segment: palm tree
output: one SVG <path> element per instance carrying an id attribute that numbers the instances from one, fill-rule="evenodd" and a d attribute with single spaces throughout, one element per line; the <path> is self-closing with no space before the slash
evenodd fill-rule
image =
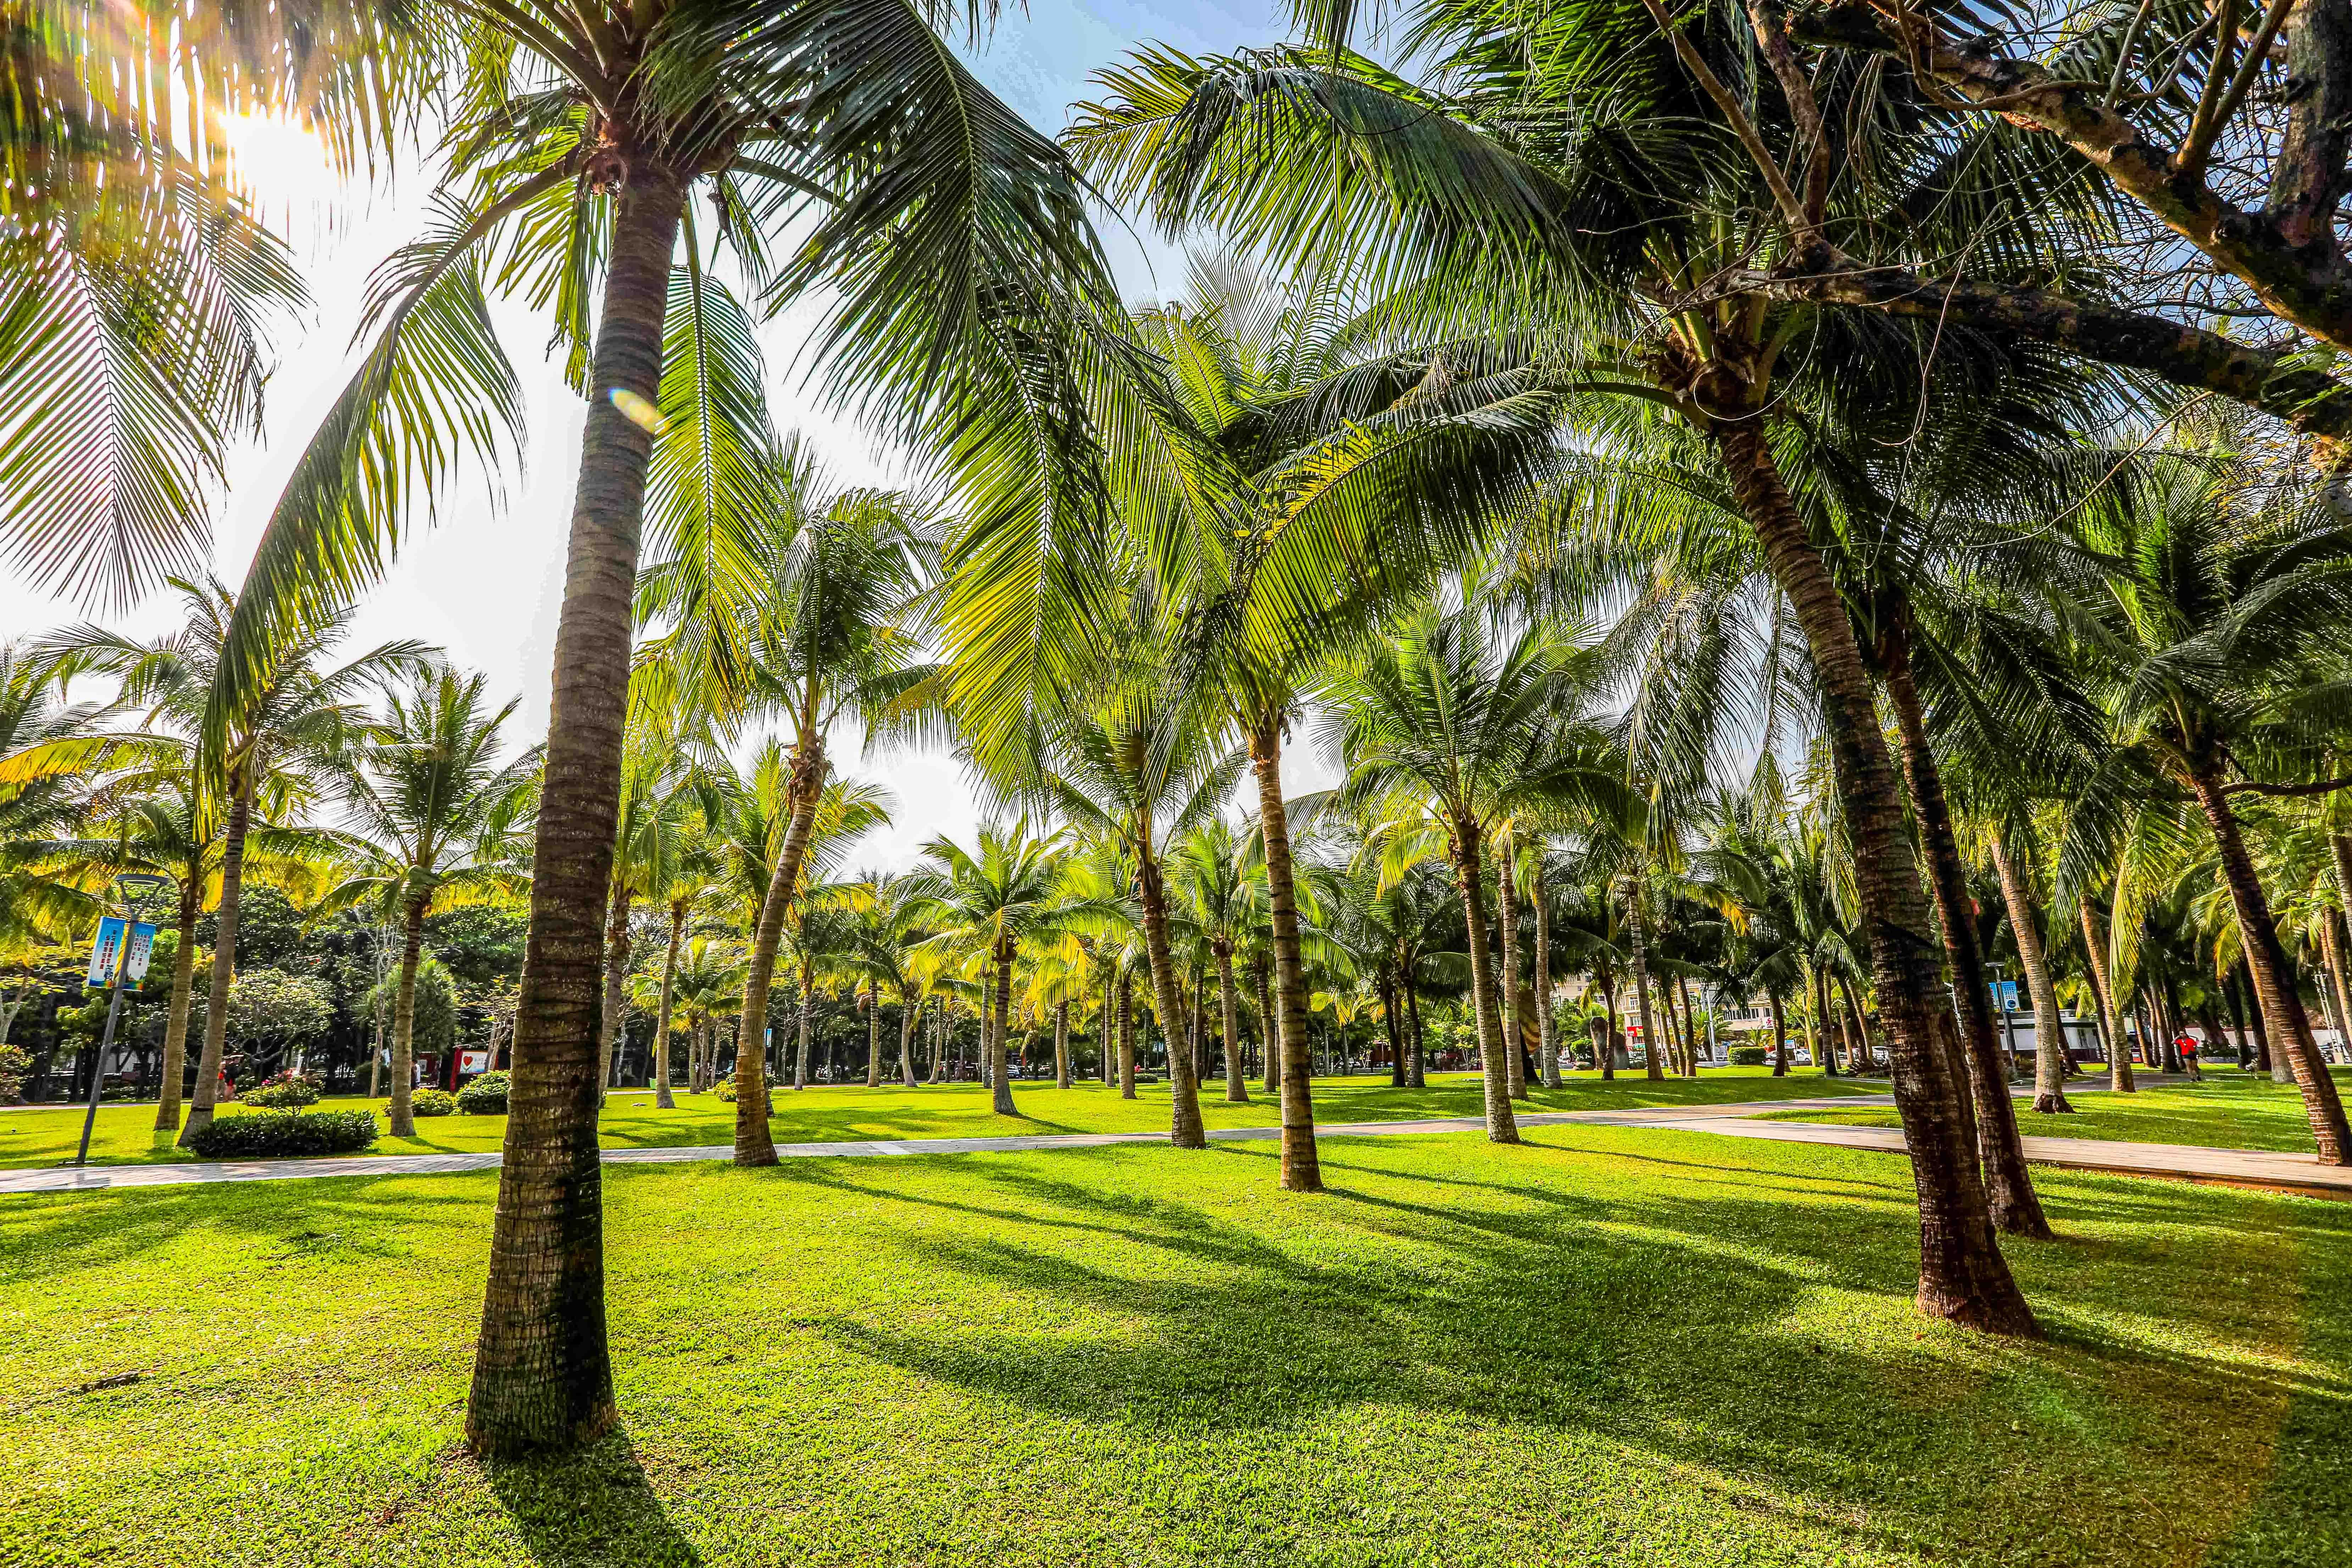
<path id="1" fill-rule="evenodd" d="M 1252 855 L 1244 836 L 1222 816 L 1203 824 L 1174 844 L 1171 862 L 1176 882 L 1186 895 L 1192 920 L 1203 935 L 1217 969 L 1226 1101 L 1244 1104 L 1249 1099 L 1239 1030 L 1234 973 L 1234 954 L 1265 917 L 1264 862 Z"/>
<path id="2" fill-rule="evenodd" d="M 313 919 L 366 901 L 397 920 L 402 943 L 394 1006 L 390 1131 L 394 1137 L 414 1137 L 411 1092 L 414 1006 L 425 920 L 437 909 L 516 901 L 527 893 L 530 876 L 521 860 L 538 800 L 540 753 L 534 747 L 500 764 L 501 730 L 517 701 L 492 711 L 484 696 L 486 677 L 445 671 L 418 674 L 406 691 L 386 690 L 383 717 L 338 760 L 331 776 L 349 825 L 338 837 L 356 868 L 319 901 Z"/>
<path id="3" fill-rule="evenodd" d="M 1479 611 L 1424 605 L 1336 676 L 1328 688 L 1325 748 L 1347 769 L 1346 795 L 1366 804 L 1394 796 L 1424 800 L 1444 828 L 1466 919 L 1488 1137 L 1498 1143 L 1518 1142 L 1508 1090 L 1486 891 L 1486 841 L 1491 825 L 1516 808 L 1575 800 L 1610 802 L 1618 788 L 1601 736 L 1576 721 L 1585 691 L 1572 649 L 1541 631 L 1528 629 L 1498 646 L 1486 634 Z"/>
<path id="4" fill-rule="evenodd" d="M 907 877 L 870 873 L 855 882 L 845 896 L 854 925 L 848 963 L 866 979 L 869 999 L 869 1033 L 868 1087 L 879 1086 L 878 1031 L 880 986 L 887 984 L 898 994 L 901 1009 L 898 1054 L 903 1087 L 916 1088 L 913 1043 L 924 984 L 908 962 L 913 949 L 925 934 L 925 909 L 918 885 Z"/>
<path id="5" fill-rule="evenodd" d="M 123 703 L 147 709 L 149 723 L 164 723 L 200 742 L 197 758 L 205 810 L 220 814 L 223 840 L 213 963 L 195 1095 L 182 1131 L 182 1142 L 213 1120 L 226 1037 L 247 840 L 259 791 L 274 776 L 330 760 L 362 716 L 355 700 L 370 684 L 430 667 L 432 651 L 418 642 L 388 642 L 341 666 L 321 668 L 349 623 L 349 612 L 283 624 L 281 638 L 258 650 L 232 706 L 216 701 L 215 687 L 232 656 L 229 642 L 237 602 L 217 580 L 173 579 L 188 614 L 180 632 L 143 644 L 88 623 L 68 628 L 41 645 L 56 679 L 90 672 L 117 678 Z"/>
<path id="6" fill-rule="evenodd" d="M 674 997 L 674 981 L 681 941 L 698 904 L 715 890 L 721 874 L 720 848 L 715 831 L 727 812 L 721 797 L 704 794 L 687 805 L 654 812 L 649 835 L 642 840 L 644 881 L 649 896 L 667 915 L 669 931 L 659 984 L 650 1009 L 655 1016 L 653 1082 L 657 1109 L 674 1109 L 668 1042 Z"/>
<path id="7" fill-rule="evenodd" d="M 992 1108 L 999 1115 L 1018 1116 L 1005 1068 L 1013 963 L 1024 943 L 1067 930 L 1072 911 L 1060 896 L 1058 857 L 1063 847 L 1058 835 L 1037 837 L 1024 818 L 1009 827 L 982 826 L 975 847 L 969 850 L 942 836 L 926 842 L 923 852 L 931 866 L 918 872 L 914 891 L 924 900 L 924 919 L 936 929 L 927 946 L 972 954 L 986 965 L 982 1059 L 992 1089 Z"/>

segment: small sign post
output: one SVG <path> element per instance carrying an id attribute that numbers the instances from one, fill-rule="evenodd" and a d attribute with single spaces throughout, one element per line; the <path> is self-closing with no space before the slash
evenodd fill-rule
<path id="1" fill-rule="evenodd" d="M 114 1038 L 124 989 L 136 989 L 147 973 L 156 926 L 136 921 L 137 907 L 147 899 L 176 885 L 170 877 L 131 872 L 115 878 L 127 917 L 103 917 L 94 946 L 89 975 L 89 985 L 107 984 L 110 994 L 108 1012 L 93 1060 L 84 1123 L 75 1164 L 85 1167 L 101 1094 L 104 1063 Z"/>

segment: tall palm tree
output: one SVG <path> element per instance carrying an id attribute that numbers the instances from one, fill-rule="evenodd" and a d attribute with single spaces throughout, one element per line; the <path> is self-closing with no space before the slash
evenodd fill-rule
<path id="1" fill-rule="evenodd" d="M 331 760 L 363 717 L 358 700 L 371 685 L 430 667 L 434 651 L 419 642 L 389 642 L 338 666 L 325 660 L 348 626 L 349 612 L 280 623 L 274 641 L 258 650 L 232 706 L 216 703 L 215 687 L 233 656 L 229 643 L 238 602 L 218 580 L 172 579 L 187 613 L 182 630 L 145 644 L 88 623 L 66 629 L 41 644 L 56 679 L 93 672 L 119 679 L 121 702 L 146 710 L 150 725 L 165 725 L 199 742 L 198 778 L 207 811 L 218 812 L 223 825 L 222 864 L 205 1026 L 194 1098 L 182 1132 L 182 1142 L 214 1119 L 233 975 L 247 839 L 260 790 L 272 777 Z"/>
<path id="2" fill-rule="evenodd" d="M 1058 858 L 1063 847 L 1059 835 L 1035 836 L 1024 818 L 1009 826 L 982 826 L 974 847 L 969 850 L 942 836 L 926 842 L 923 853 L 931 865 L 917 872 L 916 892 L 925 900 L 925 919 L 936 929 L 927 946 L 973 954 L 984 963 L 982 1064 L 992 1089 L 992 1109 L 1001 1115 L 1018 1116 L 1005 1068 L 1013 965 L 1024 943 L 1067 929 L 1072 911 L 1061 896 Z"/>
<path id="3" fill-rule="evenodd" d="M 679 946 L 698 904 L 712 894 L 721 876 L 720 847 L 714 830 L 724 816 L 725 805 L 712 795 L 694 801 L 690 814 L 659 813 L 646 862 L 646 883 L 651 898 L 667 915 L 668 933 L 659 984 L 650 1008 L 655 1017 L 653 1084 L 658 1109 L 675 1109 L 670 1071 L 669 1037 Z"/>
<path id="4" fill-rule="evenodd" d="M 1192 919 L 1205 939 L 1217 970 L 1226 1100 L 1235 1104 L 1249 1100 L 1239 1029 L 1234 972 L 1234 957 L 1265 917 L 1265 879 L 1262 860 L 1252 855 L 1245 836 L 1222 816 L 1202 825 L 1173 845 L 1170 861 L 1176 881 L 1186 896 Z"/>
<path id="5" fill-rule="evenodd" d="M 485 697 L 486 676 L 442 671 L 418 675 L 406 690 L 386 690 L 383 716 L 336 762 L 331 779 L 348 825 L 338 836 L 355 869 L 320 900 L 313 919 L 367 901 L 396 921 L 402 942 L 394 1005 L 390 1131 L 395 1138 L 415 1136 L 410 1090 L 415 984 L 425 919 L 438 909 L 519 901 L 529 892 L 530 874 L 523 858 L 538 802 L 541 753 L 533 747 L 501 763 L 502 727 L 518 702 L 491 710 Z"/>
<path id="6" fill-rule="evenodd" d="M 919 886 L 908 877 L 871 872 L 853 884 L 845 899 L 854 925 L 849 964 L 866 978 L 870 997 L 868 1087 L 879 1085 L 878 1026 L 880 987 L 887 984 L 897 993 L 901 1008 L 898 1051 L 902 1086 L 917 1087 L 912 1045 L 925 985 L 908 959 L 925 932 L 926 910 Z"/>

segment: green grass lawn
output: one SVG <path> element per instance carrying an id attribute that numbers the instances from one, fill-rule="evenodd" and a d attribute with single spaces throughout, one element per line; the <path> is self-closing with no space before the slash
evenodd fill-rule
<path id="1" fill-rule="evenodd" d="M 2126 1095 L 2087 1091 L 2070 1095 L 2074 1114 L 2036 1114 L 2023 1100 L 2017 1103 L 2021 1131 L 2032 1135 L 2309 1152 L 2314 1147 L 2300 1093 L 2293 1084 L 2273 1084 L 2268 1077 L 2231 1068 L 2207 1069 L 2203 1084 L 2152 1087 Z M 1899 1121 L 1892 1109 L 1858 1108 L 1852 1110 L 1768 1112 L 1770 1120 L 1797 1120 L 1846 1125 L 1898 1127 Z M 2332 1069 L 2340 1090 L 2352 1096 L 2352 1068 Z"/>
<path id="2" fill-rule="evenodd" d="M 781 1142 L 975 1136 L 1027 1132 L 1162 1131 L 1170 1125 L 1169 1091 L 1164 1084 L 1139 1086 L 1139 1099 L 1129 1102 L 1097 1083 L 1059 1090 L 1047 1084 L 1015 1083 L 1018 1121 L 994 1115 L 987 1092 L 970 1083 L 904 1088 L 822 1087 L 796 1092 L 785 1087 L 772 1093 L 772 1133 Z M 1696 1080 L 1667 1079 L 1653 1084 L 1635 1072 L 1604 1084 L 1595 1074 L 1577 1074 L 1559 1091 L 1534 1090 L 1533 1108 L 1559 1110 L 1765 1100 L 1868 1090 L 1806 1070 L 1775 1080 L 1766 1068 L 1708 1069 Z M 1482 1089 L 1475 1073 L 1435 1076 L 1424 1090 L 1399 1090 L 1370 1076 L 1318 1079 L 1313 1088 L 1318 1119 L 1338 1121 L 1481 1114 Z M 679 1146 L 732 1142 L 735 1106 L 709 1095 L 677 1095 L 674 1110 L 656 1110 L 650 1091 L 614 1090 L 601 1124 L 605 1147 Z M 84 1120 L 81 1108 L 0 1112 L 0 1168 L 52 1165 L 73 1158 Z M 92 1163 L 127 1163 L 194 1159 L 154 1128 L 152 1102 L 102 1106 L 92 1144 Z M 504 1142 L 505 1117 L 455 1116 L 420 1120 L 415 1139 L 381 1138 L 371 1153 L 401 1153 L 495 1150 Z M 1218 1081 L 1201 1097 L 1204 1119 L 1211 1127 L 1272 1125 L 1279 1120 L 1276 1102 L 1254 1085 L 1249 1104 L 1228 1104 Z M 331 1099 L 320 1109 L 382 1109 L 383 1100 Z"/>
<path id="3" fill-rule="evenodd" d="M 44 1195 L 0 1200 L 0 1554 L 9 1565 L 1223 1565 L 2172 1564 L 2311 1568 L 2352 1563 L 2352 1207 L 2287 1198 L 2052 1172 L 2039 1184 L 2063 1240 L 2008 1249 L 2051 1334 L 2045 1343 L 1994 1342 L 1917 1319 L 1910 1305 L 1916 1240 L 1910 1180 L 1896 1163 L 1865 1152 L 1593 1126 L 1555 1126 L 1506 1150 L 1473 1135 L 1327 1142 L 1327 1196 L 1281 1194 L 1267 1145 L 1132 1146 L 1024 1154 L 619 1168 L 606 1181 L 610 1312 L 623 1428 L 584 1458 L 492 1468 L 458 1447 L 495 1181 L 486 1173 Z"/>

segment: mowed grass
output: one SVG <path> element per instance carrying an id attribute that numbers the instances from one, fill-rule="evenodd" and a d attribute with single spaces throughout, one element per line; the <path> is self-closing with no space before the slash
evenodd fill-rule
<path id="1" fill-rule="evenodd" d="M 772 1131 L 779 1142 L 980 1136 L 1024 1133 L 1164 1131 L 1171 1121 L 1168 1087 L 1140 1084 L 1132 1102 L 1099 1084 L 1080 1084 L 1065 1092 L 1048 1083 L 1015 1082 L 1018 1120 L 994 1114 L 988 1092 L 975 1085 L 780 1088 L 772 1092 Z M 1804 1071 L 1775 1079 L 1765 1068 L 1706 1068 L 1699 1079 L 1649 1081 L 1634 1071 L 1605 1083 L 1595 1074 L 1576 1074 L 1560 1091 L 1535 1089 L 1527 1104 L 1533 1110 L 1571 1110 L 1748 1101 L 1864 1092 L 1882 1088 Z M 1433 1075 L 1421 1091 L 1391 1089 L 1383 1076 L 1318 1079 L 1313 1089 L 1318 1120 L 1331 1122 L 1480 1115 L 1483 1092 L 1476 1074 Z M 735 1106 L 710 1095 L 676 1094 L 677 1109 L 659 1110 L 649 1090 L 613 1090 L 600 1125 L 604 1147 L 682 1146 L 732 1143 Z M 53 1165 L 74 1158 L 85 1114 L 79 1107 L 0 1112 L 0 1168 Z M 89 1156 L 94 1163 L 144 1163 L 196 1158 L 153 1128 L 154 1105 L 102 1105 Z M 414 1139 L 380 1138 L 371 1154 L 496 1151 L 504 1142 L 505 1117 L 451 1116 L 419 1120 Z M 1204 1120 L 1211 1128 L 1276 1124 L 1277 1104 L 1254 1082 L 1248 1104 L 1227 1103 L 1222 1081 L 1213 1081 L 1201 1096 Z M 385 1101 L 338 1097 L 318 1108 L 382 1110 Z"/>
<path id="2" fill-rule="evenodd" d="M 1596 1126 L 1553 1126 L 1511 1150 L 1469 1136 L 1325 1142 L 1327 1195 L 1282 1194 L 1267 1145 L 1154 1146 L 891 1160 L 629 1167 L 608 1173 L 606 1245 L 621 1429 L 582 1458 L 488 1467 L 459 1447 L 494 1187 L 488 1174 L 164 1189 L 0 1199 L 0 1563 L 37 1565 L 574 1565 L 1757 1564 L 2338 1565 L 2352 1560 L 2352 1206 L 2053 1172 L 2040 1185 L 2063 1240 L 2008 1247 L 2051 1336 L 2042 1343 L 1986 1340 L 1913 1313 L 1916 1220 L 1906 1169 L 1884 1154 Z"/>
<path id="3" fill-rule="evenodd" d="M 2021 1130 L 2028 1135 L 2193 1145 L 2236 1149 L 2309 1152 L 2315 1148 L 2300 1092 L 2294 1084 L 2274 1084 L 2266 1075 L 2210 1067 L 2201 1084 L 2168 1084 L 2122 1095 L 2101 1090 L 2070 1094 L 2071 1114 L 2036 1114 L 2026 1100 L 2017 1102 Z M 1839 1125 L 1900 1126 L 1891 1108 L 1767 1112 L 1769 1120 L 1799 1120 Z M 2331 1069 L 2340 1092 L 2352 1097 L 2352 1068 Z"/>

